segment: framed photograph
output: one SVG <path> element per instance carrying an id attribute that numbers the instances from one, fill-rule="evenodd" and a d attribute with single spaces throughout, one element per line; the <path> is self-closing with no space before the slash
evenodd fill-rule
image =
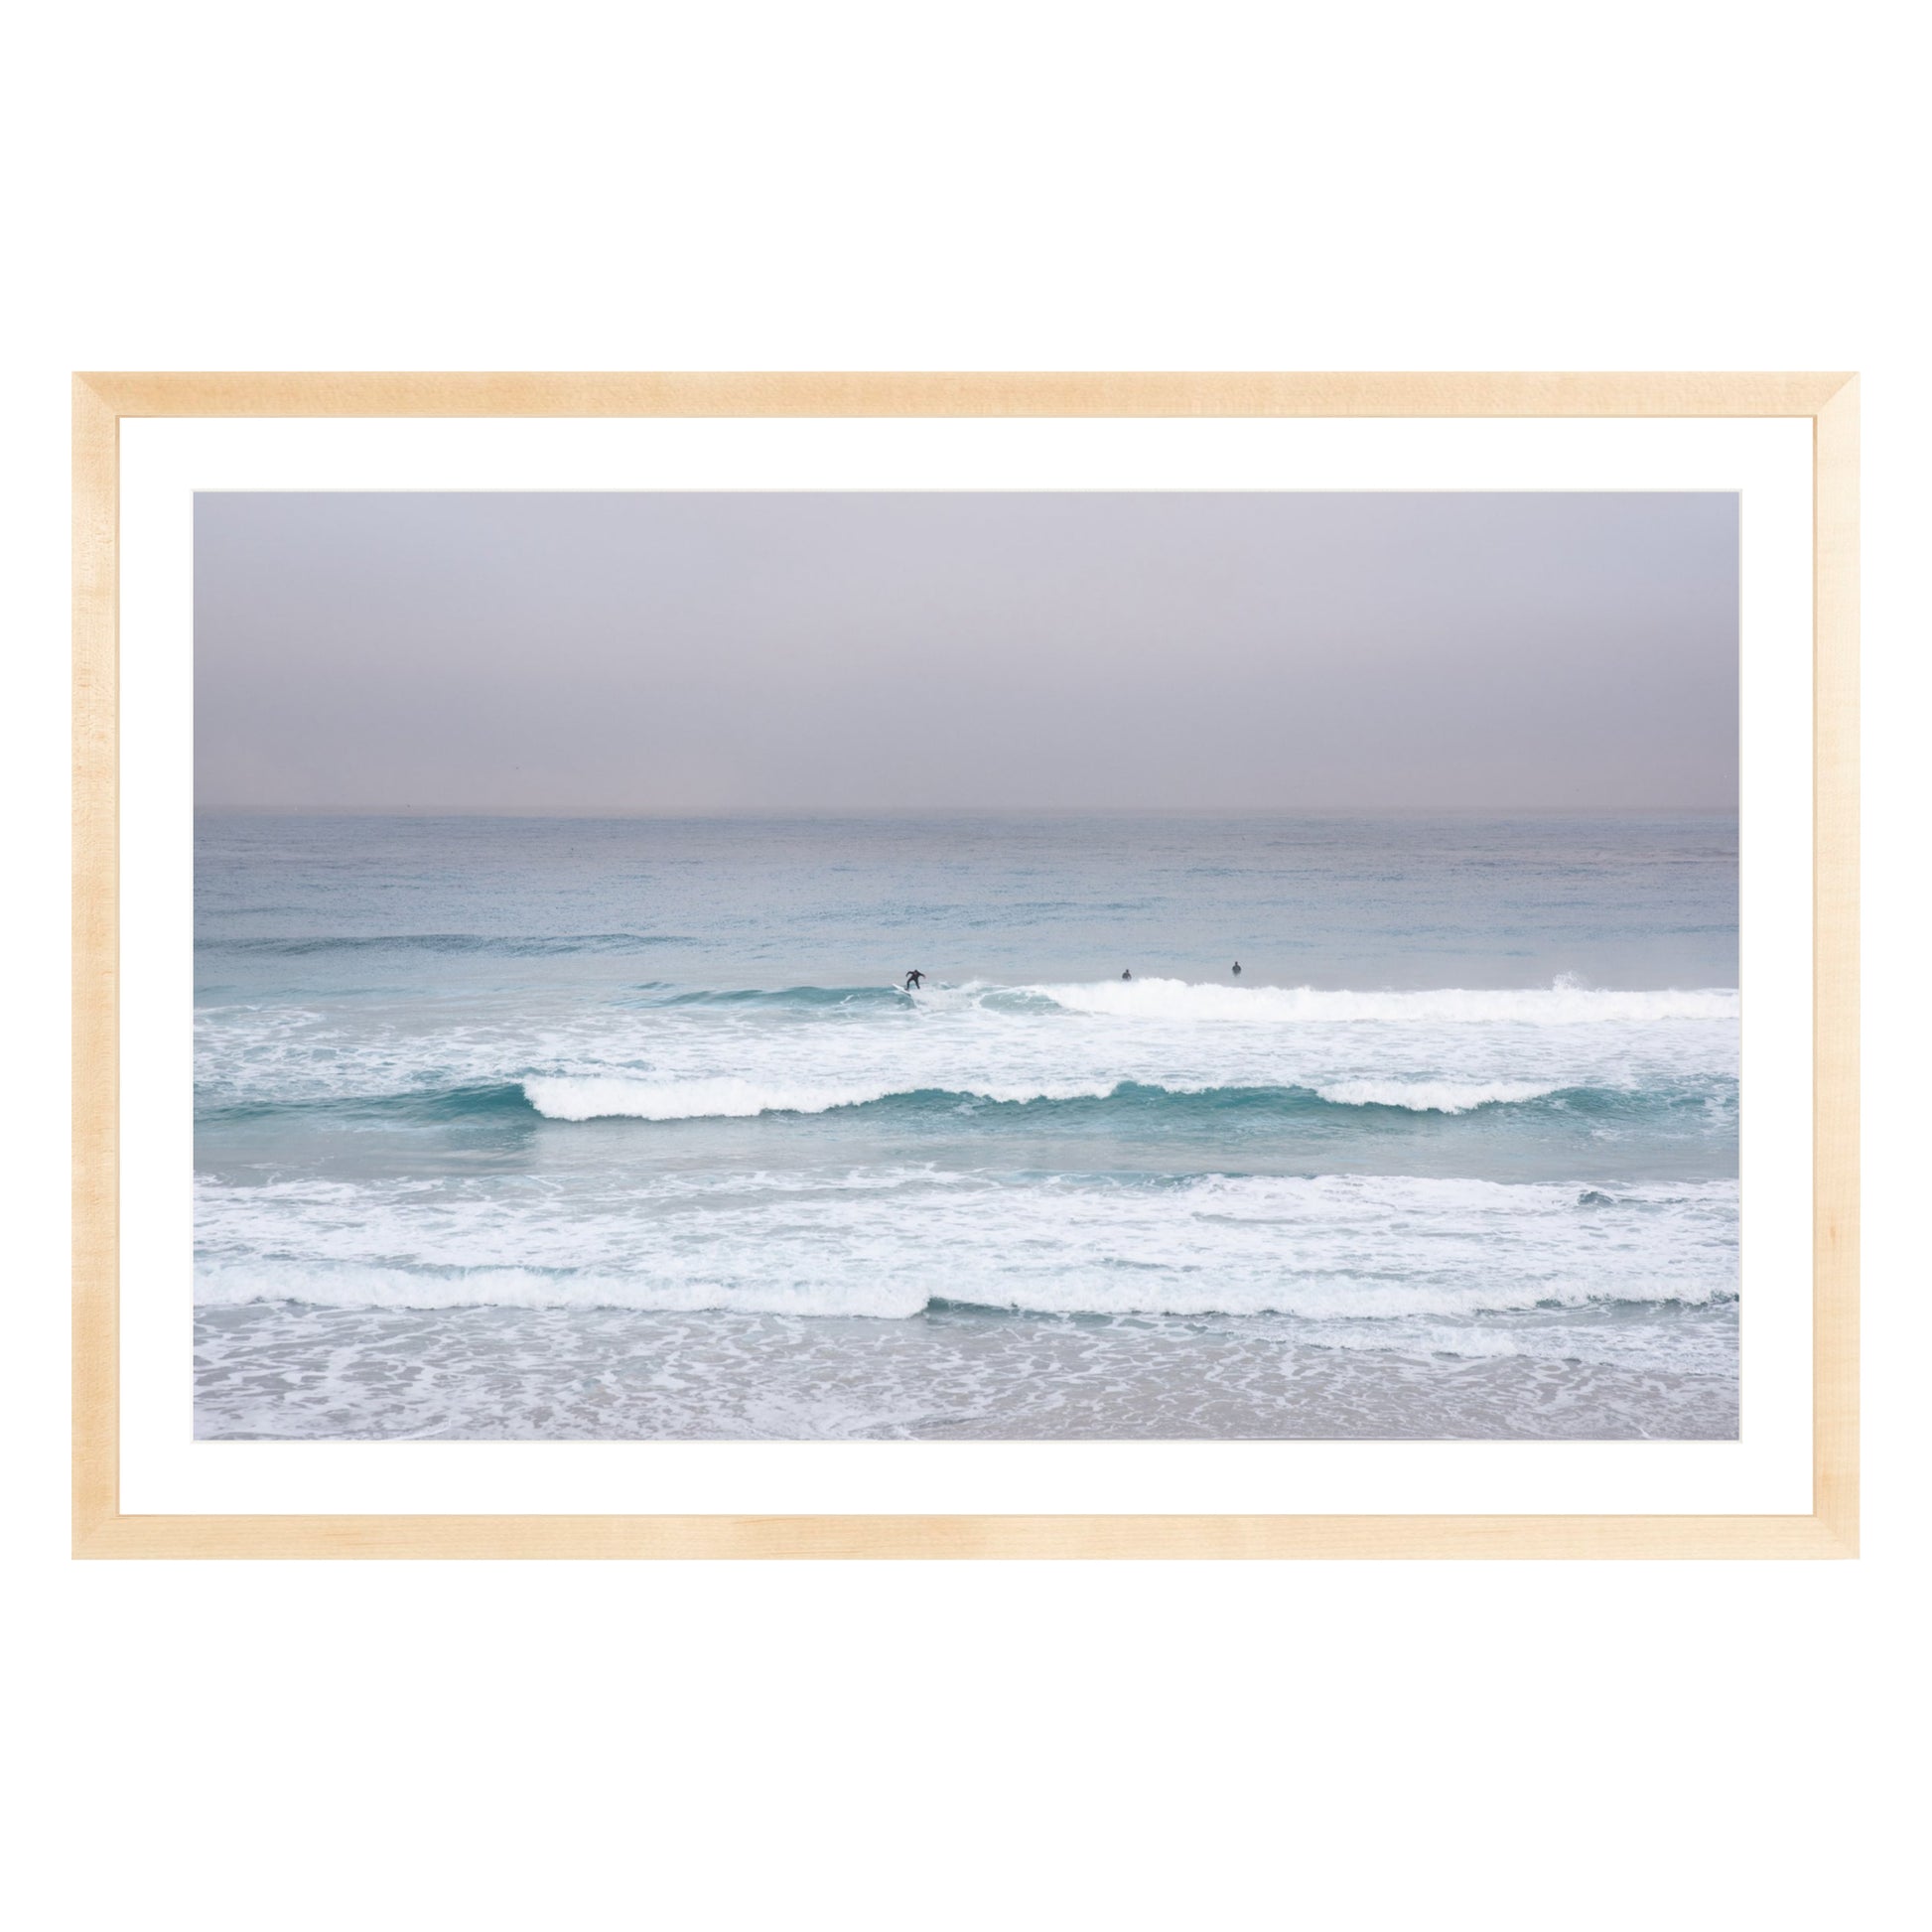
<path id="1" fill-rule="evenodd" d="M 89 1557 L 1832 1557 L 1857 1551 L 1857 379 L 1843 374 L 468 374 L 82 375 L 74 381 L 75 961 L 74 1554 Z"/>

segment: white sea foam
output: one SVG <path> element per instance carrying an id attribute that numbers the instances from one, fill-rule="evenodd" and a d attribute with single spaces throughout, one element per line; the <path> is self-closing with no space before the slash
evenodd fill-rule
<path id="1" fill-rule="evenodd" d="M 1409 1110 L 1459 1114 L 1486 1105 L 1519 1103 L 1548 1096 L 1561 1088 L 1529 1082 L 1377 1081 L 1357 1079 L 1316 1088 L 1319 1098 L 1336 1105 L 1396 1107 Z"/>
<path id="2" fill-rule="evenodd" d="M 1041 996 L 1070 1012 L 1126 1019 L 1231 1021 L 1265 1025 L 1382 1023 L 1408 1026 L 1511 1023 L 1539 1027 L 1738 1019 L 1738 995 L 1734 989 L 1622 991 L 1586 988 L 1561 982 L 1546 988 L 1489 990 L 1360 991 L 1197 983 L 1152 978 L 1022 987 L 1013 990 Z"/>
<path id="3" fill-rule="evenodd" d="M 196 1271 L 196 1304 L 204 1308 L 283 1301 L 326 1307 L 430 1310 L 481 1307 L 546 1310 L 625 1309 L 656 1312 L 695 1312 L 708 1310 L 900 1319 L 921 1312 L 928 1299 L 913 1288 L 861 1280 L 816 1283 L 808 1296 L 735 1291 L 732 1285 L 700 1279 L 660 1280 L 586 1272 L 565 1274 L 501 1267 L 442 1272 L 353 1264 L 329 1267 L 280 1259 L 240 1264 L 207 1264 Z"/>
<path id="4" fill-rule="evenodd" d="M 1385 1176 L 1205 1176 L 1156 1183 L 1070 1178 L 1028 1180 L 899 1170 L 885 1188 L 863 1171 L 821 1173 L 812 1186 L 693 1185 L 690 1176 L 640 1177 L 599 1193 L 466 1177 L 382 1184 L 312 1181 L 200 1188 L 197 1301 L 208 1306 L 280 1299 L 336 1307 L 604 1307 L 904 1318 L 939 1301 L 1000 1309 L 1088 1313 L 1280 1313 L 1346 1323 L 1617 1302 L 1706 1304 L 1735 1293 L 1735 1183 L 1619 1189 L 1585 1202 L 1576 1187 Z"/>
<path id="5" fill-rule="evenodd" d="M 743 1118 L 773 1111 L 816 1113 L 884 1097 L 880 1092 L 851 1087 L 829 1086 L 766 1087 L 743 1078 L 725 1076 L 678 1081 L 653 1081 L 609 1076 L 525 1078 L 520 1085 L 533 1108 L 548 1118 L 572 1122 L 617 1116 L 658 1121 L 698 1118 Z"/>
<path id="6" fill-rule="evenodd" d="M 531 1105 L 544 1117 L 567 1122 L 616 1117 L 659 1121 L 711 1118 L 747 1118 L 768 1113 L 814 1114 L 905 1096 L 918 1089 L 879 1084 L 868 1086 L 761 1085 L 742 1078 L 657 1081 L 604 1077 L 527 1077 L 520 1085 Z M 1562 1089 L 1549 1083 L 1356 1080 L 1332 1083 L 1313 1089 L 1320 1100 L 1339 1106 L 1382 1106 L 1458 1115 L 1484 1105 L 1518 1103 L 1547 1096 Z M 1009 1103 L 1108 1098 L 1125 1082 L 997 1082 L 975 1079 L 941 1089 L 964 1099 Z M 1182 1081 L 1160 1086 L 1157 1091 L 1185 1096 L 1217 1090 L 1202 1084 Z M 1255 1091 L 1238 1087 L 1220 1091 Z"/>
<path id="7" fill-rule="evenodd" d="M 515 1010 L 432 1028 L 365 1007 L 340 1019 L 325 1011 L 225 1009 L 205 1018 L 198 1050 L 198 1095 L 206 1107 L 383 1097 L 519 1083 L 539 1113 L 565 1121 L 622 1114 L 652 1120 L 823 1111 L 915 1091 L 939 1091 L 1003 1101 L 1106 1096 L 1125 1083 L 1176 1092 L 1302 1087 L 1350 1104 L 1417 1105 L 1420 1088 L 1480 1089 L 1493 1099 L 1580 1086 L 1634 1091 L 1736 1078 L 1738 998 L 1734 992 L 1611 992 L 1563 986 L 1499 992 L 1357 993 L 1153 981 L 943 989 L 915 1000 Z M 1372 1085 L 1406 1090 L 1392 1097 L 1370 1096 Z M 1446 1111 L 1482 1103 L 1453 1098 Z"/>
<path id="8" fill-rule="evenodd" d="M 738 1077 L 656 1081 L 604 1076 L 587 1078 L 533 1077 L 520 1082 L 533 1108 L 548 1118 L 571 1121 L 620 1116 L 655 1121 L 707 1118 L 742 1118 L 780 1112 L 815 1114 L 843 1107 L 865 1105 L 919 1089 L 884 1083 L 865 1085 L 760 1084 Z M 1007 1102 L 1104 1097 L 1114 1091 L 1115 1083 L 999 1083 L 980 1080 L 942 1090 L 968 1098 Z"/>

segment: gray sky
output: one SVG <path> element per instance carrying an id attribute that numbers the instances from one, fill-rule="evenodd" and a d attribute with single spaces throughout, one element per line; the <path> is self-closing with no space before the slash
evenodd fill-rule
<path id="1" fill-rule="evenodd" d="M 197 785 L 202 808 L 611 811 L 1009 807 L 1734 807 L 1737 758 L 1737 497 L 1728 494 L 736 493 L 203 493 L 196 515 Z"/>

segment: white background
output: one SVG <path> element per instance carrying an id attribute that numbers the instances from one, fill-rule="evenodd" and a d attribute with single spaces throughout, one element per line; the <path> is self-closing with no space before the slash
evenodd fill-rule
<path id="1" fill-rule="evenodd" d="M 4 539 L 10 995 L 8 1386 L 10 1745 L 26 1790 L 0 1885 L 30 1925 L 261 1927 L 1251 1925 L 1891 1926 L 1921 1898 L 1926 1495 L 1923 924 L 1928 387 L 1922 279 L 1923 65 L 1894 6 L 1132 7 L 361 6 L 36 9 L 11 34 L 0 124 L 9 193 Z M 63 943 L 67 370 L 85 367 L 1857 367 L 1864 369 L 1867 830 L 1866 1558 L 1841 1565 L 741 1567 L 67 1564 Z"/>

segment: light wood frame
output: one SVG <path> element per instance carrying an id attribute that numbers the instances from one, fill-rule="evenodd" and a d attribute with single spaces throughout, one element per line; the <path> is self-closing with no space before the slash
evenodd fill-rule
<path id="1" fill-rule="evenodd" d="M 1850 374 L 1524 374 L 118 373 L 73 378 L 73 1055 L 72 1553 L 87 1558 L 1803 1558 L 1856 1556 L 1858 1529 L 1859 954 L 1858 949 L 1858 381 Z M 1815 654 L 1815 1212 L 1812 1512 L 1778 1516 L 900 1515 L 126 1515 L 118 1507 L 118 427 L 126 417 L 871 417 L 896 416 L 1798 417 L 1813 423 Z"/>

